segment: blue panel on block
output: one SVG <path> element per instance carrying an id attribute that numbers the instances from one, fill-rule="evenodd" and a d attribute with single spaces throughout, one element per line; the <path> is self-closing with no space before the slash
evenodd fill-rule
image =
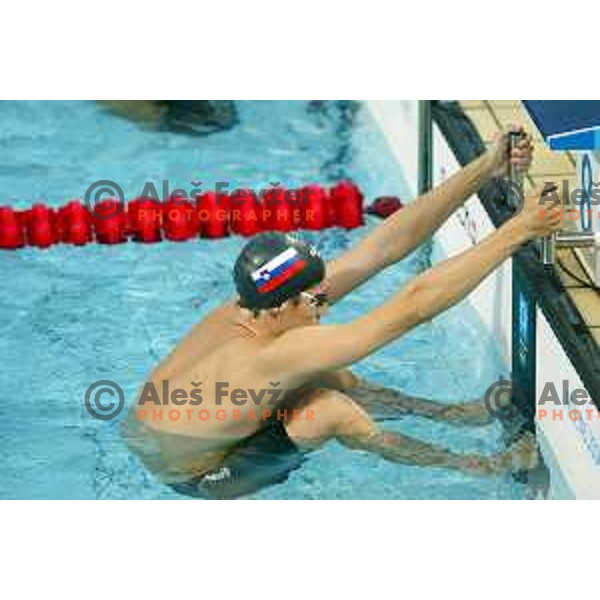
<path id="1" fill-rule="evenodd" d="M 585 101 L 545 101 L 531 100 L 522 102 L 551 149 L 560 150 L 590 150 L 600 148 L 600 101 L 593 100 Z"/>

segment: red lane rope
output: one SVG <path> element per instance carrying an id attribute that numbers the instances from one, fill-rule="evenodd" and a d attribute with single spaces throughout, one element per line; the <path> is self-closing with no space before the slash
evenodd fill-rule
<path id="1" fill-rule="evenodd" d="M 130 240 L 143 243 L 154 243 L 164 240 L 178 242 L 198 238 L 217 239 L 233 234 L 249 236 L 265 231 L 321 230 L 332 227 L 351 229 L 364 225 L 364 213 L 385 218 L 403 206 L 397 197 L 380 197 L 368 207 L 364 207 L 364 195 L 353 182 L 343 181 L 329 188 L 311 184 L 295 190 L 276 188 L 268 191 L 260 202 L 249 190 L 241 190 L 231 196 L 207 192 L 194 199 L 171 198 L 165 204 L 151 198 L 140 197 L 123 203 L 115 199 L 104 200 L 89 208 L 76 199 L 58 209 L 35 203 L 30 209 L 16 210 L 7 206 L 0 206 L 0 249 L 13 250 L 27 246 L 45 248 L 61 243 L 80 246 L 92 243 L 105 244 L 120 244 Z"/>

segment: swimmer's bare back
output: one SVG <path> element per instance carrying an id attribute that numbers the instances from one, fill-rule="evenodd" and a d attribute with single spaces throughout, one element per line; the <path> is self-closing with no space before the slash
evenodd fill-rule
<path id="1" fill-rule="evenodd" d="M 290 388 L 290 380 L 276 379 L 260 369 L 261 354 L 273 340 L 272 336 L 257 333 L 248 325 L 235 301 L 231 301 L 214 310 L 201 321 L 153 371 L 148 381 L 160 392 L 167 380 L 169 391 L 182 390 L 189 399 L 194 391 L 199 391 L 203 402 L 191 407 L 189 403 L 178 405 L 171 403 L 159 406 L 145 398 L 141 388 L 128 417 L 144 427 L 145 434 L 158 437 L 163 454 L 168 456 L 167 470 L 197 474 L 215 467 L 235 444 L 257 432 L 270 416 L 277 417 L 277 408 L 283 401 L 284 391 Z M 243 404 L 233 403 L 229 393 L 236 389 L 255 390 L 258 396 L 262 390 L 279 390 L 277 394 L 263 394 L 260 404 L 250 400 Z M 218 384 L 226 386 L 218 401 L 214 393 Z M 207 418 L 199 418 L 200 409 Z"/>

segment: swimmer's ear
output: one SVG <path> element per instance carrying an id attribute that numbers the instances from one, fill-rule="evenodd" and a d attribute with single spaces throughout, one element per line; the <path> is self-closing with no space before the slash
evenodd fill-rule
<path id="1" fill-rule="evenodd" d="M 287 304 L 287 300 L 286 302 L 284 302 L 280 305 L 271 309 L 270 310 L 271 315 L 275 318 L 280 318 L 283 310 L 284 310 Z"/>
<path id="2" fill-rule="evenodd" d="M 260 315 L 260 310 L 252 309 L 246 307 L 240 306 L 242 305 L 238 304 L 239 309 L 241 310 L 242 314 L 245 318 L 252 318 L 257 319 Z"/>
<path id="3" fill-rule="evenodd" d="M 293 306 L 293 300 L 287 300 L 278 306 L 271 309 L 269 311 L 274 319 L 281 319 L 284 311 L 291 303 Z"/>

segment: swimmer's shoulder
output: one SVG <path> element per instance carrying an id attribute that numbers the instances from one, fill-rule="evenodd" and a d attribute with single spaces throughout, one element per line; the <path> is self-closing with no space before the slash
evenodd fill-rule
<path id="1" fill-rule="evenodd" d="M 211 325 L 226 325 L 232 322 L 238 315 L 238 306 L 234 298 L 221 304 L 209 312 L 195 325 L 194 330 Z"/>

